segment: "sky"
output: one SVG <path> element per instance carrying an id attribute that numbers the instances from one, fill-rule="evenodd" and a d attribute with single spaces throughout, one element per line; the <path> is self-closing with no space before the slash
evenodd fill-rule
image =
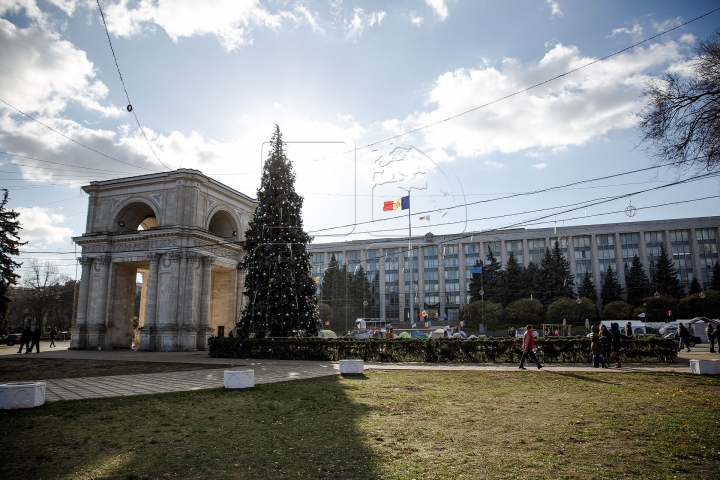
<path id="1" fill-rule="evenodd" d="M 663 188 L 697 173 L 663 167 L 655 168 L 635 126 L 643 105 L 642 90 L 649 78 L 669 73 L 688 74 L 687 64 L 698 41 L 720 26 L 719 11 L 599 62 L 594 62 L 718 8 L 715 1 L 630 1 L 574 2 L 563 0 L 428 0 L 398 1 L 298 0 L 100 0 L 123 83 L 118 72 L 97 3 L 89 0 L 0 0 L 0 188 L 9 189 L 9 208 L 20 212 L 23 274 L 32 258 L 55 264 L 61 273 L 76 279 L 75 246 L 71 237 L 83 234 L 88 201 L 80 187 L 94 181 L 190 167 L 255 198 L 267 143 L 278 124 L 296 172 L 296 189 L 304 198 L 303 218 L 306 229 L 318 243 L 408 235 L 408 212 L 382 212 L 382 204 L 410 194 L 413 235 L 440 234 L 508 228 L 533 228 L 634 221 L 716 215 L 720 204 L 720 185 L 715 177 Z M 648 170 L 570 186 L 566 185 L 641 169 Z M 637 209 L 631 219 L 625 212 L 630 204 Z M 127 112 L 128 93 L 134 113 Z"/>

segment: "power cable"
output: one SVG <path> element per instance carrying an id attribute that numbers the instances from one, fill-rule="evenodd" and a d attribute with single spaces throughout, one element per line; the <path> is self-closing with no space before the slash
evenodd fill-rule
<path id="1" fill-rule="evenodd" d="M 94 149 L 73 139 L 68 136 L 49 126 L 28 114 L 20 110 L 2 99 L 0 101 L 21 114 L 41 125 L 55 133 L 80 146 L 112 160 L 137 168 L 145 170 L 155 173 L 160 173 L 160 171 L 151 169 L 120 160 L 111 156 Z"/>
<path id="2" fill-rule="evenodd" d="M 160 160 L 147 137 L 143 128 L 140 123 L 135 111 L 130 100 L 129 95 L 120 70 L 118 62 L 111 40 L 102 9 L 101 8 L 99 0 L 96 1 L 100 12 L 102 21 L 105 29 L 109 44 L 115 63 L 119 76 L 122 85 L 128 102 L 127 111 L 133 114 L 137 124 L 150 149 L 155 157 L 163 166 L 169 170 L 172 170 Z"/>
<path id="3" fill-rule="evenodd" d="M 49 161 L 23 155 L 8 153 L 10 152 L 0 151 L 0 153 L 9 156 L 23 158 L 32 160 L 40 162 L 73 167 L 81 169 L 97 171 L 107 173 L 114 173 L 132 175 L 134 174 L 131 172 L 125 172 L 102 169 L 95 168 L 69 164 L 60 162 Z M 18 164 L 10 163 L 13 165 L 30 166 L 28 165 Z M 44 168 L 42 167 L 33 167 L 36 168 Z"/>
<path id="4" fill-rule="evenodd" d="M 551 78 L 510 94 L 446 118 L 396 135 L 385 139 L 357 147 L 357 150 L 363 149 L 374 146 L 441 124 L 502 101 L 520 94 L 526 92 L 595 64 L 601 62 L 638 46 L 696 21 L 720 10 L 719 7 L 708 12 L 653 36 L 647 38 L 632 45 L 576 68 Z M 355 150 L 351 150 L 341 153 L 315 159 L 313 162 L 319 161 L 353 152 Z"/>

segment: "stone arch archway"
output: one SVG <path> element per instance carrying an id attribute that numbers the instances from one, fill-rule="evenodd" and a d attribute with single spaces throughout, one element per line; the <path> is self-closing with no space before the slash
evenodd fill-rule
<path id="1" fill-rule="evenodd" d="M 239 229 L 239 223 L 229 211 L 221 208 L 217 208 L 209 215 L 209 219 L 207 229 L 209 232 L 219 237 L 226 239 L 236 239 Z"/>
<path id="2" fill-rule="evenodd" d="M 121 232 L 139 230 L 139 229 L 146 230 L 158 226 L 158 213 L 150 201 L 142 198 L 135 198 L 124 201 L 116 207 L 114 214 L 111 216 L 112 222 L 108 229 L 110 231 L 117 231 Z"/>

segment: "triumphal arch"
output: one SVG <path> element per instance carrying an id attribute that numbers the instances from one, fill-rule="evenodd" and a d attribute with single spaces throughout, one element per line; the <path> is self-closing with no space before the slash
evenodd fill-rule
<path id="1" fill-rule="evenodd" d="M 197 170 L 181 169 L 176 171 L 94 182 L 82 189 L 90 196 L 85 234 L 72 239 L 82 248 L 82 256 L 78 259 L 82 267 L 75 323 L 71 332 L 71 349 L 128 349 L 134 346 L 142 350 L 183 351 L 204 350 L 209 336 L 229 331 L 237 321 L 242 307 L 243 278 L 237 267 L 244 253 L 241 244 L 256 203 L 253 199 L 204 175 Z M 139 300 L 139 315 L 135 315 L 138 279 L 142 279 Z"/>

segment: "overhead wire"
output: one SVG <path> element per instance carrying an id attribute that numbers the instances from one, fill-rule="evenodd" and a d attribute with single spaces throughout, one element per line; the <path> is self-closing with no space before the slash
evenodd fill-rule
<path id="1" fill-rule="evenodd" d="M 88 167 L 59 162 L 44 160 L 33 157 L 18 154 L 14 154 L 0 150 L 0 154 L 15 157 L 23 158 L 40 162 L 73 167 L 85 170 L 89 170 L 107 173 L 115 173 L 131 175 L 134 173 L 130 172 L 126 172 Z M 9 163 L 15 165 L 28 166 L 23 164 Z M 35 167 L 38 168 L 46 168 L 44 167 Z"/>
<path id="2" fill-rule="evenodd" d="M 128 102 L 127 110 L 132 113 L 141 132 L 154 156 L 163 166 L 169 170 L 171 170 L 158 156 L 152 146 L 139 120 L 130 100 L 128 92 L 122 76 L 117 58 L 111 40 L 103 12 L 99 0 L 96 0 L 104 27 L 119 76 L 122 85 Z"/>

